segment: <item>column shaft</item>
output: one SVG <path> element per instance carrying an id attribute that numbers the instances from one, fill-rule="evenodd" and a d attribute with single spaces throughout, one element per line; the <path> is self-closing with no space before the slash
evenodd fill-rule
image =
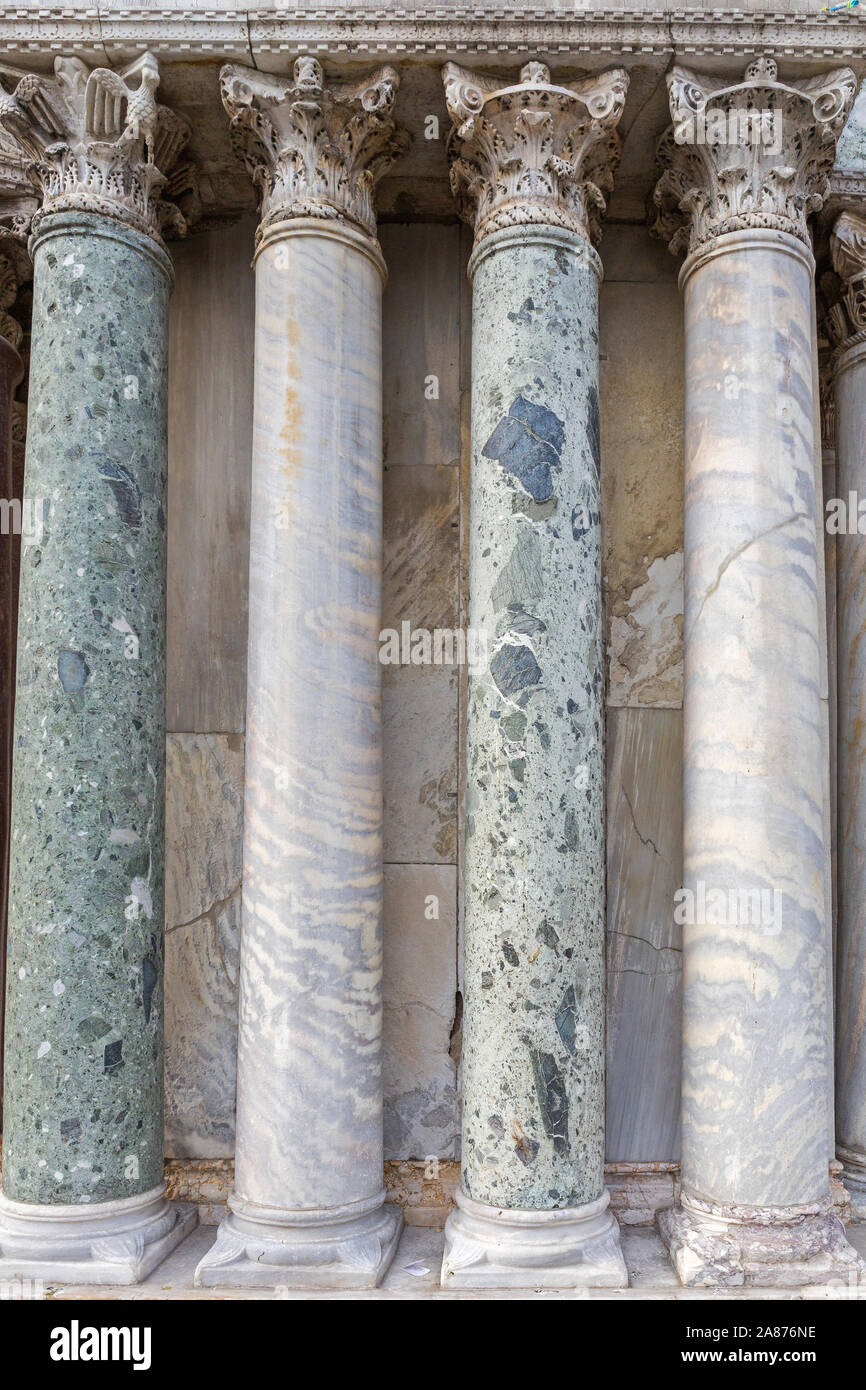
<path id="1" fill-rule="evenodd" d="M 365 1287 L 378 1284 L 393 1255 L 403 1222 L 397 1210 L 384 1204 L 382 1108 L 382 802 L 379 637 L 382 553 L 381 296 L 385 267 L 375 236 L 342 218 L 281 215 L 261 231 L 256 260 L 256 343 L 251 515 L 244 863 L 235 1188 L 215 1247 L 198 1267 L 199 1284 Z M 289 101 L 304 81 L 321 82 L 321 70 L 299 59 L 293 83 L 279 79 Z M 319 84 L 316 97 L 326 109 L 330 98 Z M 233 75 L 223 85 L 230 111 Z"/>
<path id="2" fill-rule="evenodd" d="M 85 213 L 59 213 L 44 219 L 33 241 L 34 299 L 25 489 L 42 521 L 22 547 L 11 845 L 3 1173 L 0 1232 L 4 1271 L 17 1261 L 40 1261 L 32 1243 L 31 1218 L 58 1234 L 46 1244 L 44 1273 L 64 1258 L 80 1265 L 80 1277 L 112 1282 L 146 1271 L 118 1244 L 89 1256 L 104 1223 L 110 1236 L 128 1205 L 154 1264 L 176 1237 L 176 1213 L 163 1198 L 162 1105 L 165 529 L 168 256 L 152 239 L 115 221 Z M 72 1234 L 82 1206 L 94 1215 L 88 1241 Z"/>
<path id="3" fill-rule="evenodd" d="M 27 157 L 43 197 L 31 225 L 34 290 L 24 490 L 30 506 L 22 545 L 14 739 L 6 1028 L 3 1190 L 0 1196 L 0 1274 L 89 1283 L 133 1283 L 144 1277 L 196 1222 L 194 1208 L 183 1212 L 167 1203 L 163 1178 L 163 1005 L 167 311 L 173 271 L 159 231 L 171 214 L 159 195 L 187 134 L 183 122 L 153 98 L 160 77 L 155 59 L 146 53 L 121 74 L 89 69 L 79 58 L 57 58 L 54 78 L 26 73 L 0 115 Z M 167 168 L 151 162 L 155 142 Z"/>
<path id="4" fill-rule="evenodd" d="M 5 979 L 12 757 L 13 740 L 12 715 L 14 704 L 15 643 L 17 620 L 18 582 L 20 554 L 20 533 L 16 535 L 10 522 L 0 538 L 2 561 L 0 568 L 0 670 L 3 674 L 4 687 L 0 695 L 0 1069 L 3 1056 Z M 21 503 L 21 480 L 16 474 L 12 437 L 12 405 L 14 392 L 23 375 L 23 364 L 15 345 L 4 336 L 0 340 L 0 471 L 2 498 L 8 504 Z M 2 1094 L 0 1094 L 0 1131 L 2 1131 Z M 10 508 L 5 516 L 15 515 Z"/>
<path id="5" fill-rule="evenodd" d="M 598 286 L 602 265 L 585 232 L 554 206 L 526 199 L 512 226 L 510 211 L 481 225 L 469 267 L 473 282 L 472 453 L 469 566 L 470 628 L 486 638 L 486 663 L 469 671 L 467 713 L 462 1187 L 447 1228 L 442 1282 L 481 1286 L 625 1285 L 627 1276 L 604 1184 L 604 674 L 601 561 L 598 365 Z M 528 63 L 517 107 L 560 103 L 572 130 L 581 108 L 570 88 L 547 88 L 546 68 Z M 508 98 L 489 93 L 486 118 L 520 149 L 522 123 Z M 468 158 L 484 158 L 471 147 L 456 166 L 459 174 Z M 460 100 L 450 82 L 452 115 Z"/>
<path id="6" fill-rule="evenodd" d="M 866 495 L 866 219 L 847 214 L 838 221 L 831 242 L 834 266 L 847 284 L 844 298 L 832 315 L 840 342 L 832 362 L 835 399 L 837 497 L 843 502 L 845 524 L 838 527 L 836 538 L 837 591 L 838 769 L 839 834 L 838 839 L 837 1040 L 836 1111 L 837 1152 L 844 1165 L 844 1182 L 850 1194 L 853 1215 L 866 1218 L 866 938 L 866 725 L 866 653 L 862 639 L 866 620 L 866 568 L 861 501 Z"/>
<path id="7" fill-rule="evenodd" d="M 828 859 L 823 560 L 816 486 L 820 440 L 814 346 L 814 264 L 797 189 L 815 186 L 836 124 L 840 126 L 854 85 L 847 71 L 809 80 L 804 88 L 784 87 L 770 58 L 751 64 L 741 85 L 719 95 L 719 109 L 729 115 L 766 109 L 776 134 L 771 156 L 760 142 L 745 143 L 725 177 L 734 187 L 716 201 L 717 167 L 730 158 L 725 145 L 663 143 L 658 205 L 675 192 L 677 211 L 690 210 L 690 253 L 681 271 L 685 318 L 684 890 L 678 901 L 684 941 L 682 1175 L 679 1203 L 658 1217 L 676 1269 L 684 1284 L 763 1285 L 858 1282 L 862 1267 L 831 1207 L 828 1152 L 832 1019 L 829 979 L 831 928 L 826 873 Z M 669 79 L 674 126 L 694 110 L 697 91 L 710 109 L 719 83 L 675 68 Z M 751 214 L 757 186 L 767 188 L 766 213 Z M 769 171 L 775 158 L 789 170 L 781 182 Z"/>

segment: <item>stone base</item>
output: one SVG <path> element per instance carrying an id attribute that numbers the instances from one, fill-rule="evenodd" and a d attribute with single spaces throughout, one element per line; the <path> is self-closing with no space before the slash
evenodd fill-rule
<path id="1" fill-rule="evenodd" d="M 393 1258 L 404 1223 L 400 1209 L 384 1203 L 384 1190 L 363 1210 L 360 1203 L 345 1208 L 316 1211 L 295 1211 L 260 1207 L 232 1194 L 228 1202 L 230 1210 L 220 1226 L 215 1244 L 200 1262 L 195 1275 L 195 1287 L 253 1287 L 305 1289 L 365 1289 L 378 1287 Z"/>
<path id="2" fill-rule="evenodd" d="M 517 1288 L 628 1287 L 628 1276 L 621 1250 L 618 1224 L 609 1209 L 609 1195 L 606 1190 L 599 1200 L 574 1208 L 546 1210 L 500 1209 L 473 1200 L 460 1191 L 456 1195 L 457 1210 L 448 1218 L 441 1281 L 443 1286 L 490 1288 Z"/>
<path id="3" fill-rule="evenodd" d="M 165 1197 L 165 1183 L 133 1198 L 89 1204 L 46 1206 L 20 1203 L 0 1194 L 0 1280 L 35 1279 L 44 1283 L 59 1284 L 130 1286 L 139 1283 L 198 1225 L 195 1206 L 170 1204 Z"/>
<path id="4" fill-rule="evenodd" d="M 843 1159 L 843 1170 L 841 1174 L 841 1180 L 850 1197 L 850 1220 L 859 1222 L 866 1221 L 866 1170 Z"/>
<path id="5" fill-rule="evenodd" d="M 846 1239 L 843 1223 L 832 1211 L 813 1208 L 741 1208 L 721 1207 L 698 1209 L 684 1202 L 658 1213 L 657 1225 L 681 1284 L 686 1287 L 738 1287 L 747 1286 L 783 1288 L 815 1285 L 855 1288 L 866 1283 L 866 1265 Z"/>

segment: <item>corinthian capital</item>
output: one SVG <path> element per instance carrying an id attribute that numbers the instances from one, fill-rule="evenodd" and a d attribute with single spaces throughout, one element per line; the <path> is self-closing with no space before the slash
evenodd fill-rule
<path id="1" fill-rule="evenodd" d="M 92 212 L 123 222 L 158 239 L 169 228 L 182 235 L 187 223 L 179 205 L 168 201 L 179 176 L 178 158 L 190 135 L 187 121 L 156 101 L 159 72 L 156 59 L 148 52 L 121 72 L 87 66 L 80 58 L 55 58 L 54 77 L 0 65 L 0 126 L 12 139 L 26 161 L 30 180 L 41 195 L 41 205 L 33 219 L 33 228 L 49 213 L 69 210 Z M 179 188 L 188 192 L 188 179 L 181 176 Z"/>
<path id="2" fill-rule="evenodd" d="M 495 229 L 529 223 L 547 223 L 573 230 L 589 241 L 600 239 L 601 221 L 622 146 L 616 128 L 624 106 L 629 81 L 624 69 L 615 69 L 562 86 L 551 82 L 549 69 L 538 61 L 524 65 L 517 83 L 488 78 L 448 62 L 443 69 L 446 101 L 453 124 L 448 143 L 452 188 L 461 216 L 475 228 L 476 243 Z"/>
<path id="3" fill-rule="evenodd" d="M 296 60 L 291 78 L 270 75 L 231 63 L 220 70 L 222 101 L 230 117 L 234 147 L 246 165 L 261 200 L 261 229 L 298 216 L 350 221 L 375 236 L 376 222 L 373 197 L 375 184 L 395 157 L 406 148 L 407 138 L 395 129 L 393 111 L 400 75 L 392 67 L 381 67 L 360 81 L 325 84 L 321 63 L 304 55 Z"/>
<path id="4" fill-rule="evenodd" d="M 787 232 L 809 245 L 807 216 L 822 207 L 835 154 L 836 141 L 853 103 L 857 85 L 854 73 L 846 67 L 792 85 L 779 81 L 776 62 L 767 55 L 750 63 L 741 82 L 730 84 L 722 79 L 693 73 L 677 65 L 667 77 L 673 124 L 661 139 L 657 152 L 663 171 L 653 197 L 658 210 L 654 230 L 667 241 L 674 254 L 686 248 L 693 251 L 725 233 L 750 228 L 770 228 Z"/>
<path id="5" fill-rule="evenodd" d="M 846 211 L 837 219 L 830 240 L 830 252 L 833 269 L 843 282 L 842 297 L 828 310 L 827 319 L 828 331 L 834 343 L 840 345 L 853 338 L 859 341 L 866 335 L 866 218 Z"/>

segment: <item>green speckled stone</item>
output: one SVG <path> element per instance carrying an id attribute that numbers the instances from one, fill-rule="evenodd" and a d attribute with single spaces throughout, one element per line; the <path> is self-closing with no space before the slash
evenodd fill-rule
<path id="1" fill-rule="evenodd" d="M 14 748 L 6 1035 L 3 1189 L 12 1200 L 51 1205 L 125 1198 L 155 1187 L 163 1177 L 163 969 L 167 313 L 172 274 L 170 259 L 153 240 L 106 218 L 83 213 L 48 216 L 34 239 L 34 301 L 25 487 L 27 497 L 46 499 L 42 534 L 29 538 L 22 555 Z"/>
<path id="2" fill-rule="evenodd" d="M 598 257 L 578 236 L 542 225 L 494 232 L 474 252 L 470 584 L 470 627 L 487 632 L 489 663 L 469 676 L 467 728 L 463 1190 L 470 1198 L 497 1207 L 544 1210 L 579 1206 L 602 1196 L 604 1123 L 604 682 L 601 571 L 597 317 Z"/>

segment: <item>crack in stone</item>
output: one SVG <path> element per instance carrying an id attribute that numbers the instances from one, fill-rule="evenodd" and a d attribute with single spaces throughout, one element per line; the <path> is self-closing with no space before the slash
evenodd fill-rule
<path id="1" fill-rule="evenodd" d="M 688 641 L 699 621 L 705 606 L 710 597 L 718 590 L 722 579 L 727 570 L 734 561 L 739 558 L 752 546 L 778 531 L 782 530 L 793 522 L 800 522 L 808 519 L 806 514 L 796 513 L 755 536 L 749 538 L 724 561 L 718 572 L 716 579 L 704 595 L 697 613 L 689 631 L 685 633 L 684 642 Z"/>

